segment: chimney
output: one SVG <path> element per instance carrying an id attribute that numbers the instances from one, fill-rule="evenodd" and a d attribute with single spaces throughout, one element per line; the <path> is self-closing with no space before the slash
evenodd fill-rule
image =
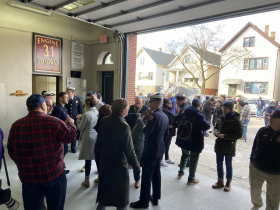
<path id="1" fill-rule="evenodd" d="M 271 32 L 271 39 L 272 37 L 275 41 L 275 36 L 276 32 Z"/>
<path id="2" fill-rule="evenodd" d="M 162 48 L 159 48 L 159 52 L 163 51 L 162 50 Z"/>
<path id="3" fill-rule="evenodd" d="M 265 28 L 265 32 L 268 36 L 269 32 L 269 25 L 266 25 Z"/>
<path id="4" fill-rule="evenodd" d="M 174 55 L 174 51 L 172 51 L 171 54 Z"/>

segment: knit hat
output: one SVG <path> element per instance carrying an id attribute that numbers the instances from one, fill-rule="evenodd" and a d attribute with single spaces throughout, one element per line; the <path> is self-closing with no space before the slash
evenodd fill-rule
<path id="1" fill-rule="evenodd" d="M 224 106 L 225 106 L 229 108 L 230 110 L 231 111 L 232 111 L 234 107 L 234 103 L 232 102 L 226 101 L 228 102 L 225 102 L 221 105 Z"/>
<path id="2" fill-rule="evenodd" d="M 209 100 L 210 97 L 208 96 L 206 96 L 206 100 Z"/>

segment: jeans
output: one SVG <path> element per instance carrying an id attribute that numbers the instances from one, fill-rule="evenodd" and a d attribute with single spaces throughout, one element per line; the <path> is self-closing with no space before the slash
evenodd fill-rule
<path id="1" fill-rule="evenodd" d="M 247 139 L 247 135 L 248 123 L 250 122 L 250 118 L 249 120 L 243 120 L 243 136 L 242 137 L 246 139 Z"/>
<path id="2" fill-rule="evenodd" d="M 103 205 L 99 203 L 96 210 L 106 210 L 106 206 Z M 127 207 L 118 207 L 115 209 L 120 210 L 127 210 Z"/>
<path id="3" fill-rule="evenodd" d="M 91 160 L 85 160 L 85 176 L 89 176 L 90 175 L 92 162 Z"/>
<path id="4" fill-rule="evenodd" d="M 224 175 L 223 164 L 225 158 L 226 170 L 226 176 L 227 180 L 232 180 L 233 173 L 232 164 L 232 157 L 230 156 L 224 155 L 220 155 L 216 154 L 217 171 L 218 177 L 219 180 L 223 180 L 224 179 Z"/>
<path id="5" fill-rule="evenodd" d="M 257 117 L 261 118 L 262 116 L 262 108 L 257 107 L 257 111 L 256 116 Z"/>
<path id="6" fill-rule="evenodd" d="M 197 167 L 200 154 L 201 153 L 195 152 L 193 152 L 188 150 L 182 149 L 182 153 L 180 165 L 180 169 L 179 174 L 185 175 L 184 174 L 184 170 L 185 170 L 188 159 L 190 158 L 190 162 L 189 173 L 188 181 L 192 181 L 195 180 L 195 175 Z"/>
<path id="7" fill-rule="evenodd" d="M 33 210 L 41 210 L 42 205 L 44 197 L 45 195 L 47 203 L 48 209 L 49 210 L 63 210 L 65 201 L 67 185 L 67 181 L 65 172 L 62 172 L 64 173 L 57 178 L 51 181 L 43 183 L 27 183 L 23 182 L 22 185 L 22 193 L 24 205 L 24 209 Z"/>

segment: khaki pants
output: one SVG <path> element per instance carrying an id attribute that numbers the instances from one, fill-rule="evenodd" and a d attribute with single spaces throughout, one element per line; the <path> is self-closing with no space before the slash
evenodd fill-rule
<path id="1" fill-rule="evenodd" d="M 262 198 L 261 195 L 263 183 L 266 181 L 267 183 L 266 204 L 266 210 L 279 210 L 280 196 L 280 175 L 274 175 L 265 173 L 259 170 L 251 163 L 250 162 L 249 171 L 249 178 L 251 189 L 251 201 L 254 206 L 255 210 L 263 206 Z"/>

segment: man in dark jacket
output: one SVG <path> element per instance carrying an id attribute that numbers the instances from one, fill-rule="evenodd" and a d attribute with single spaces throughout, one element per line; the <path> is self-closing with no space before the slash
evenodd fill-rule
<path id="1" fill-rule="evenodd" d="M 146 112 L 148 119 L 148 123 L 144 127 L 143 131 L 145 135 L 145 140 L 143 152 L 141 160 L 142 171 L 142 175 L 140 196 L 140 200 L 136 202 L 130 204 L 130 207 L 135 208 L 148 208 L 150 199 L 154 205 L 158 205 L 158 201 L 161 197 L 161 179 L 160 166 L 161 160 L 165 150 L 164 140 L 168 137 L 169 123 L 168 117 L 164 114 L 160 108 L 162 100 L 162 95 L 153 95 L 150 99 L 150 109 Z M 153 195 L 150 197 L 151 185 L 153 189 Z M 139 124 L 143 124 L 140 118 L 138 120 Z"/>
<path id="2" fill-rule="evenodd" d="M 279 209 L 280 195 L 280 143 L 280 110 L 273 110 L 272 114 L 269 114 L 270 118 L 270 126 L 260 128 L 255 138 L 252 149 L 250 160 L 249 174 L 249 178 L 251 189 L 251 201 L 254 206 L 251 210 L 257 210 L 263 206 L 262 198 L 261 196 L 263 183 L 266 181 L 267 182 L 266 205 L 266 209 L 277 210 Z"/>
<path id="3" fill-rule="evenodd" d="M 175 124 L 177 128 L 179 124 L 179 119 L 181 119 L 183 114 L 186 109 L 190 107 L 189 103 L 185 101 L 187 100 L 186 99 L 185 96 L 178 94 L 176 97 L 176 103 L 178 110 L 179 108 L 177 115 L 175 117 Z"/>
<path id="4" fill-rule="evenodd" d="M 188 118 L 192 118 L 194 115 L 194 120 L 193 120 L 191 136 L 193 141 L 187 142 L 177 137 L 176 144 L 177 145 L 182 148 L 182 153 L 180 165 L 180 170 L 178 176 L 178 178 L 182 178 L 188 160 L 190 157 L 190 164 L 188 182 L 187 184 L 190 185 L 199 183 L 199 179 L 195 179 L 195 174 L 199 158 L 199 156 L 202 151 L 204 147 L 204 138 L 202 134 L 202 131 L 208 130 L 210 128 L 210 124 L 207 120 L 206 122 L 205 116 L 200 112 L 201 101 L 197 98 L 192 101 L 192 106 L 188 108 L 184 111 L 184 117 Z"/>
<path id="5" fill-rule="evenodd" d="M 214 109 L 213 110 L 214 98 L 211 98 L 205 102 L 203 106 L 202 112 L 205 116 L 206 120 L 210 123 L 211 119 L 211 116 Z M 210 135 L 205 132 L 207 131 L 204 131 L 204 136 L 207 137 Z"/>
<path id="6" fill-rule="evenodd" d="M 218 119 L 214 129 L 214 134 L 217 138 L 214 146 L 216 155 L 217 172 L 218 178 L 218 182 L 211 186 L 214 189 L 224 188 L 224 192 L 229 192 L 231 188 L 231 182 L 233 174 L 232 163 L 232 157 L 235 157 L 236 149 L 236 141 L 242 137 L 243 133 L 243 124 L 240 119 L 240 115 L 233 110 L 234 106 L 233 102 L 224 102 L 222 105 L 223 115 Z M 224 187 L 224 173 L 223 166 L 224 158 L 226 165 L 226 175 L 227 181 Z"/>
<path id="7" fill-rule="evenodd" d="M 144 135 L 142 127 L 137 126 L 136 123 L 137 118 L 145 114 L 145 112 L 149 109 L 144 105 L 142 105 L 142 98 L 139 96 L 135 98 L 135 104 L 130 106 L 130 108 L 128 114 L 125 118 L 126 121 L 130 127 L 132 133 L 131 133 L 135 151 L 137 158 L 138 162 L 140 163 L 142 152 L 144 145 L 145 135 Z M 137 179 L 135 179 L 135 188 L 139 188 L 140 186 L 140 177 Z"/>

